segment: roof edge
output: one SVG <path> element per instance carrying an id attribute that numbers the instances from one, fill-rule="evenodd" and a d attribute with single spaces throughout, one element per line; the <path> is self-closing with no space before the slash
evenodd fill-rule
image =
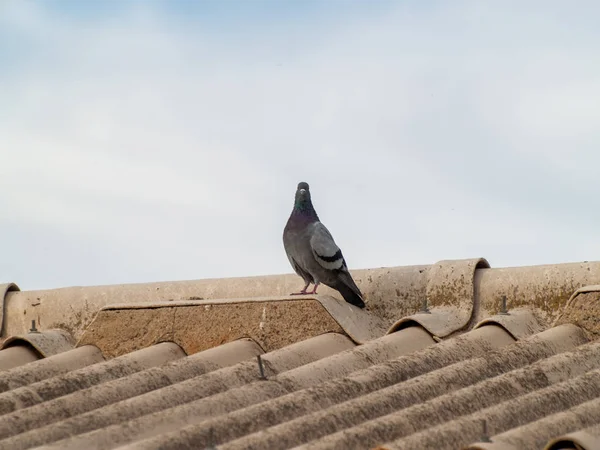
<path id="1" fill-rule="evenodd" d="M 10 282 L 8 283 L 0 284 L 0 340 L 3 334 L 6 302 L 6 296 L 8 292 L 20 291 L 20 288 L 14 283 Z"/>
<path id="2" fill-rule="evenodd" d="M 327 295 L 305 295 L 286 298 L 278 297 L 253 299 L 226 299 L 189 302 L 156 302 L 107 305 L 100 310 L 78 341 L 76 346 L 96 345 L 106 357 L 113 357 L 163 341 L 176 342 L 189 355 L 224 343 L 242 338 L 249 338 L 255 341 L 267 352 L 322 334 L 334 332 L 348 336 L 353 342 L 360 344 L 384 335 L 386 328 L 380 319 L 369 312 Z"/>

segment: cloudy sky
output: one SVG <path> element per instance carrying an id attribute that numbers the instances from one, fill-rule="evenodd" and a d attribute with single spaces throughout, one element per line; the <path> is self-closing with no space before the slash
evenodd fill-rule
<path id="1" fill-rule="evenodd" d="M 600 53 L 599 2 L 529 1 L 227 1 L 0 1 L 0 232 L 3 240 L 0 261 L 0 281 L 14 281 L 23 289 L 286 273 L 291 271 L 280 238 L 292 206 L 296 183 L 309 181 L 315 207 L 343 250 L 351 269 L 400 265 L 429 264 L 442 259 L 486 257 L 492 267 L 600 260 Z"/>

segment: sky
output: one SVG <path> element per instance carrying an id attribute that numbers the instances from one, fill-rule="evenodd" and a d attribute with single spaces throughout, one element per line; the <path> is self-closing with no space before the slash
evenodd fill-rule
<path id="1" fill-rule="evenodd" d="M 495 267 L 600 260 L 600 150 L 600 3 L 595 1 L 377 1 L 202 1 L 0 0 L 0 237 L 0 282 L 16 282 L 23 290 L 60 287 L 291 273 L 282 242 L 282 232 L 291 211 L 297 182 L 309 182 L 316 211 L 343 251 L 350 269 L 435 263 L 440 260 L 484 257 Z"/>

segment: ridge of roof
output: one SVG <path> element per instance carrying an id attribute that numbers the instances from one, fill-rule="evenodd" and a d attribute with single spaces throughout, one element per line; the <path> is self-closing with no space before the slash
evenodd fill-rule
<path id="1" fill-rule="evenodd" d="M 445 260 L 429 265 L 407 266 L 354 270 L 352 274 L 366 298 L 369 313 L 388 327 L 422 310 L 433 314 L 413 317 L 433 334 L 441 338 L 470 329 L 474 323 L 507 309 L 528 308 L 546 327 L 555 320 L 575 290 L 589 285 L 600 284 L 600 262 L 587 262 L 504 268 L 491 268 L 483 257 L 460 260 Z M 196 301 L 219 301 L 227 299 L 283 298 L 296 289 L 298 277 L 293 274 L 267 276 L 101 286 L 76 287 L 31 291 L 6 291 L 1 304 L 3 319 L 2 337 L 27 334 L 31 321 L 35 320 L 38 330 L 64 329 L 78 341 L 98 312 L 108 304 L 126 304 L 130 307 L 138 303 Z M 324 286 L 319 293 L 339 299 L 339 293 Z M 442 316 L 434 314 L 441 307 Z M 448 319 L 457 314 L 455 321 Z M 428 325 L 427 321 L 434 321 L 434 325 Z"/>
<path id="2" fill-rule="evenodd" d="M 363 343 L 385 334 L 386 330 L 380 319 L 359 308 L 326 295 L 305 295 L 283 298 L 224 299 L 192 302 L 160 302 L 117 305 L 108 305 L 101 309 L 84 332 L 77 345 L 94 345 L 100 348 L 105 355 L 112 357 L 128 353 L 132 349 L 144 347 L 162 341 L 176 342 L 189 354 L 244 337 L 251 338 L 266 350 L 273 350 L 313 336 L 326 333 L 343 333 L 357 343 Z M 276 334 L 271 330 L 280 330 Z"/>

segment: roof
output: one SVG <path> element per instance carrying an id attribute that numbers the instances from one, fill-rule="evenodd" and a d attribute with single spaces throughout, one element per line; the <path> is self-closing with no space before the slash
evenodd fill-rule
<path id="1" fill-rule="evenodd" d="M 13 284 L 4 285 L 2 348 L 0 354 L 0 448 L 5 449 L 168 449 L 193 448 L 246 449 L 428 448 L 453 449 L 600 449 L 600 344 L 597 340 L 600 295 L 600 262 L 496 269 L 480 258 L 417 266 L 356 271 L 354 275 L 368 302 L 366 311 L 347 304 L 326 288 L 321 295 L 289 297 L 283 294 L 295 280 L 292 276 L 280 276 L 139 285 L 80 288 L 22 292 Z"/>

